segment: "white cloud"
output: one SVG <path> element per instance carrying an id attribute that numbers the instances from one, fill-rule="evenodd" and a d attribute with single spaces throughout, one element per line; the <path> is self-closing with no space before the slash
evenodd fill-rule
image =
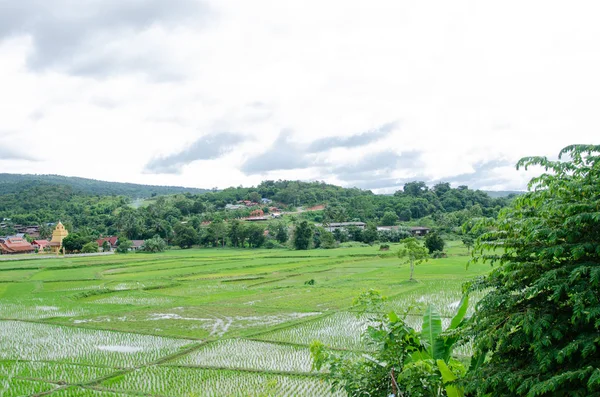
<path id="1" fill-rule="evenodd" d="M 596 143 L 600 124 L 595 114 L 600 104 L 600 26 L 595 21 L 600 5 L 590 0 L 567 5 L 557 1 L 456 2 L 375 0 L 371 2 L 298 0 L 278 1 L 211 0 L 202 5 L 210 14 L 171 13 L 167 21 L 149 11 L 144 22 L 121 19 L 118 29 L 108 29 L 102 18 L 127 2 L 130 10 L 142 4 L 137 0 L 112 1 L 108 11 L 93 7 L 85 16 L 69 15 L 73 35 L 83 31 L 78 21 L 94 21 L 78 39 L 53 44 L 68 51 L 59 58 L 51 56 L 47 64 L 30 63 L 39 50 L 39 28 L 24 25 L 8 34 L 0 28 L 0 140 L 13 150 L 23 147 L 34 162 L 0 156 L 0 166 L 6 172 L 54 173 L 120 181 L 204 187 L 257 184 L 263 177 L 316 179 L 344 183 L 330 165 L 249 175 L 240 172 L 244 164 L 271 148 L 282 130 L 294 131 L 286 142 L 304 149 L 314 142 L 344 142 L 344 137 L 371 131 L 394 120 L 402 120 L 398 128 L 363 147 L 342 147 L 318 153 L 319 164 L 353 165 L 377 153 L 420 153 L 420 169 L 397 168 L 373 179 L 400 180 L 415 177 L 435 182 L 460 175 L 470 184 L 499 189 L 522 188 L 528 176 L 505 165 L 487 170 L 486 179 L 470 182 L 467 173 L 479 177 L 476 166 L 499 159 L 512 164 L 523 155 L 556 155 L 562 147 L 572 143 Z M 219 131 L 231 131 L 249 138 L 224 157 L 182 164 L 179 175 L 143 173 L 150 160 L 181 152 L 186 144 Z M 47 0 L 44 7 L 64 5 L 67 0 Z M 301 154 L 290 159 L 304 165 Z M 37 15 L 38 9 L 24 11 Z"/>

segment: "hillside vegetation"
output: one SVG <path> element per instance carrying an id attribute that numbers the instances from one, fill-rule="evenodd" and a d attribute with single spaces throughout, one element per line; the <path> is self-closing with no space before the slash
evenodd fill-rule
<path id="1" fill-rule="evenodd" d="M 129 183 L 109 182 L 84 178 L 55 175 L 10 174 L 4 173 L 0 173 L 0 195 L 11 193 L 17 193 L 33 187 L 47 185 L 57 185 L 70 187 L 75 192 L 88 195 L 114 196 L 119 195 L 134 198 L 143 198 L 158 195 L 166 195 L 180 193 L 202 193 L 209 190 L 204 189 L 170 186 L 158 186 Z"/>

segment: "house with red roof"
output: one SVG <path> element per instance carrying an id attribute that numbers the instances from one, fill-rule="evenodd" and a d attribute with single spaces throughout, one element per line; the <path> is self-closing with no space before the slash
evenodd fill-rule
<path id="1" fill-rule="evenodd" d="M 104 243 L 108 242 L 110 246 L 110 251 L 116 250 L 118 242 L 118 237 L 114 236 L 110 236 L 112 237 L 106 237 L 98 239 L 97 241 L 99 249 L 103 249 Z"/>
<path id="2" fill-rule="evenodd" d="M 8 237 L 4 238 L 0 238 L 0 254 L 5 255 L 33 253 L 35 249 L 31 244 L 24 239 L 19 237 Z"/>
<path id="3" fill-rule="evenodd" d="M 32 246 L 40 252 L 42 251 L 49 245 L 50 241 L 46 240 L 34 240 L 31 244 Z"/>

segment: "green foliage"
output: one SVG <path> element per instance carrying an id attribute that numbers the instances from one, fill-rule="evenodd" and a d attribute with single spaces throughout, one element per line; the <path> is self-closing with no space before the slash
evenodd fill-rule
<path id="1" fill-rule="evenodd" d="M 63 239 L 62 244 L 63 247 L 66 252 L 80 252 L 83 248 L 83 246 L 89 242 L 89 239 L 76 233 L 72 233 Z M 97 243 L 95 251 L 96 253 L 98 249 Z"/>
<path id="2" fill-rule="evenodd" d="M 131 241 L 124 238 L 120 238 L 118 241 L 118 245 L 116 251 L 119 253 L 128 253 L 132 246 L 132 242 Z"/>
<path id="3" fill-rule="evenodd" d="M 127 196 L 133 198 L 149 197 L 153 195 L 165 195 L 179 193 L 201 193 L 209 191 L 204 189 L 177 187 L 171 186 L 161 186 L 143 185 L 130 183 L 108 182 L 84 178 L 59 176 L 60 175 L 39 175 L 17 174 L 0 174 L 0 195 L 10 191 L 10 193 L 24 189 L 29 189 L 41 186 L 50 186 L 54 188 L 58 186 L 68 188 L 86 195 L 107 196 Z"/>
<path id="4" fill-rule="evenodd" d="M 251 223 L 247 228 L 248 242 L 251 248 L 257 248 L 261 247 L 264 243 L 266 239 L 264 234 L 265 230 L 262 226 L 256 223 Z"/>
<path id="5" fill-rule="evenodd" d="M 144 251 L 151 252 L 160 252 L 164 251 L 167 247 L 167 246 L 166 242 L 158 235 L 153 236 L 155 237 L 145 240 L 144 245 Z"/>
<path id="6" fill-rule="evenodd" d="M 438 233 L 434 232 L 429 234 L 428 234 L 425 240 L 425 245 L 429 251 L 430 255 L 431 254 L 435 251 L 443 251 L 445 244 L 444 240 L 442 238 Z"/>
<path id="7" fill-rule="evenodd" d="M 321 248 L 328 249 L 336 248 L 336 242 L 333 233 L 330 232 L 325 230 L 322 230 L 320 234 L 321 244 Z"/>
<path id="8" fill-rule="evenodd" d="M 199 240 L 198 232 L 190 225 L 178 223 L 174 228 L 175 235 L 173 241 L 174 244 L 182 248 L 191 248 L 193 245 L 198 244 Z"/>
<path id="9" fill-rule="evenodd" d="M 237 247 L 243 247 L 247 234 L 246 228 L 244 224 L 239 220 L 235 219 L 230 222 L 228 232 L 228 236 L 230 240 L 232 246 Z"/>
<path id="10" fill-rule="evenodd" d="M 398 258 L 405 260 L 405 263 L 410 263 L 410 276 L 409 281 L 413 281 L 414 270 L 414 266 L 428 261 L 429 258 L 427 249 L 421 245 L 417 239 L 413 237 L 410 237 L 403 240 L 402 239 L 403 247 L 398 250 L 397 254 Z"/>
<path id="11" fill-rule="evenodd" d="M 293 238 L 293 247 L 298 250 L 306 250 L 310 248 L 312 240 L 313 234 L 313 229 L 311 225 L 306 221 L 301 221 L 295 228 Z"/>
<path id="12" fill-rule="evenodd" d="M 363 233 L 362 237 L 362 241 L 368 244 L 372 244 L 373 243 L 377 240 L 378 236 L 377 227 L 375 223 L 369 222 L 371 223 L 368 223 Z"/>
<path id="13" fill-rule="evenodd" d="M 275 227 L 275 237 L 277 241 L 281 244 L 285 244 L 288 240 L 289 236 L 288 235 L 288 228 L 286 224 L 282 222 L 278 222 Z"/>
<path id="14" fill-rule="evenodd" d="M 397 214 L 396 213 L 391 211 L 386 211 L 381 219 L 380 224 L 380 225 L 385 226 L 392 226 L 396 225 L 399 219 Z"/>
<path id="15" fill-rule="evenodd" d="M 330 367 L 327 377 L 332 383 L 334 389 L 342 389 L 350 396 L 377 396 L 386 397 L 392 394 L 409 397 L 436 396 L 463 397 L 464 393 L 457 381 L 464 376 L 466 371 L 461 363 L 451 356 L 458 339 L 455 335 L 458 328 L 463 326 L 469 298 L 465 295 L 449 328 L 444 333 L 439 313 L 429 305 L 423 319 L 422 332 L 417 332 L 393 311 L 378 318 L 369 319 L 374 324 L 369 326 L 364 336 L 370 348 L 370 354 L 365 354 L 358 358 L 352 354 L 331 352 L 325 345 L 315 340 L 310 347 L 314 368 L 318 370 L 326 366 Z M 371 289 L 360 294 L 353 302 L 360 313 L 381 313 L 385 299 L 378 291 Z"/>
<path id="16" fill-rule="evenodd" d="M 102 250 L 103 252 L 107 252 L 111 251 L 111 246 L 109 242 L 107 241 L 103 241 L 102 246 Z"/>
<path id="17" fill-rule="evenodd" d="M 98 244 L 94 241 L 84 244 L 83 247 L 81 249 L 81 253 L 97 253 L 98 251 Z"/>
<path id="18" fill-rule="evenodd" d="M 562 149 L 556 162 L 543 157 L 530 157 L 520 160 L 517 167 L 541 166 L 546 172 L 530 181 L 528 193 L 516 198 L 513 206 L 501 212 L 498 220 L 484 220 L 479 224 L 490 231 L 480 236 L 475 249 L 476 258 L 500 265 L 480 282 L 473 285 L 473 289 L 490 291 L 478 304 L 478 314 L 471 320 L 469 333 L 474 339 L 476 352 L 466 388 L 472 393 L 498 395 L 549 396 L 588 396 L 600 394 L 599 374 L 600 362 L 600 185 L 600 146 L 574 145 Z"/>

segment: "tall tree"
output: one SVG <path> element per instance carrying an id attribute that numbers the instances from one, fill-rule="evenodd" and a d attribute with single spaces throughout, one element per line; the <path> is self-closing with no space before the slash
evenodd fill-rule
<path id="1" fill-rule="evenodd" d="M 311 243 L 313 235 L 313 230 L 311 225 L 305 220 L 296 225 L 294 232 L 293 241 L 294 248 L 298 250 L 306 250 L 310 248 Z"/>
<path id="2" fill-rule="evenodd" d="M 239 220 L 236 219 L 231 221 L 228 231 L 228 236 L 231 242 L 231 245 L 235 247 L 242 247 L 244 242 L 245 230 L 245 225 Z"/>
<path id="3" fill-rule="evenodd" d="M 516 168 L 542 166 L 547 172 L 531 180 L 528 193 L 515 199 L 513 206 L 501 212 L 499 219 L 486 221 L 483 226 L 493 228 L 478 239 L 475 250 L 477 258 L 499 264 L 482 282 L 474 285 L 475 290 L 490 290 L 479 303 L 477 314 L 471 321 L 470 334 L 474 338 L 476 357 L 467 390 L 482 395 L 573 396 L 600 396 L 600 182 L 600 146 L 574 145 L 565 148 L 560 152 L 558 161 L 551 161 L 544 157 L 530 157 L 519 160 Z"/>
<path id="4" fill-rule="evenodd" d="M 429 257 L 427 249 L 421 245 L 421 244 L 417 239 L 413 237 L 409 237 L 400 241 L 403 243 L 403 247 L 397 252 L 397 256 L 401 259 L 403 259 L 410 264 L 410 276 L 409 281 L 414 281 L 414 271 L 415 265 L 417 265 L 427 261 Z"/>
<path id="5" fill-rule="evenodd" d="M 256 223 L 251 223 L 247 228 L 248 242 L 251 248 L 257 248 L 261 247 L 264 243 L 266 238 L 264 232 L 265 234 L 265 229 L 260 225 Z"/>
<path id="6" fill-rule="evenodd" d="M 189 248 L 198 243 L 199 239 L 197 231 L 190 225 L 180 223 L 175 226 L 174 230 L 175 236 L 173 240 L 174 244 L 182 248 Z"/>

